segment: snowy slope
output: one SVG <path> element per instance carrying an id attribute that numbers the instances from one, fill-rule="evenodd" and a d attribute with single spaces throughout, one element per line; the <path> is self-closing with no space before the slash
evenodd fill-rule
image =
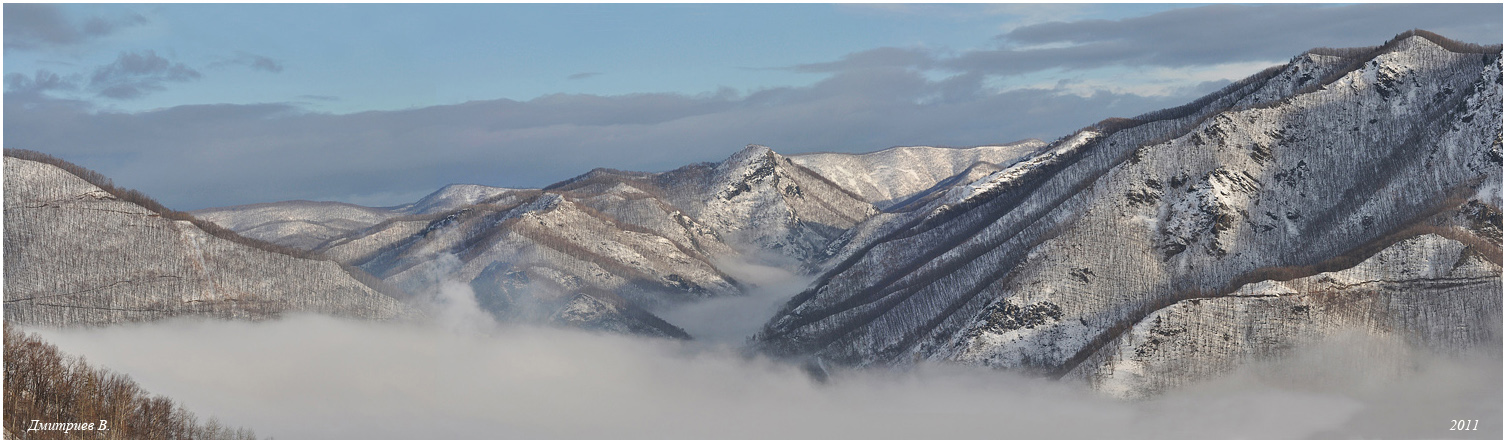
<path id="1" fill-rule="evenodd" d="M 930 204 L 925 217 L 902 219 L 869 236 L 874 241 L 854 250 L 782 309 L 758 336 L 761 348 L 781 354 L 816 354 L 837 362 L 861 365 L 908 362 L 916 359 L 945 360 L 1063 374 L 1154 312 L 1186 299 L 1219 296 L 1270 270 L 1317 264 L 1411 227 L 1420 220 L 1474 205 L 1501 213 L 1501 55 L 1448 51 L 1425 36 L 1402 36 L 1382 47 L 1335 56 L 1306 54 L 1189 105 L 1130 120 L 1109 120 L 1054 142 L 1047 151 L 963 187 L 955 187 Z"/>
<path id="2" fill-rule="evenodd" d="M 35 324 L 68 325 L 142 321 L 185 315 L 255 319 L 275 317 L 284 312 L 307 311 L 357 318 L 384 319 L 414 315 L 407 305 L 366 285 L 333 262 L 299 258 L 256 248 L 211 235 L 188 221 L 174 220 L 122 199 L 52 164 L 5 156 L 5 205 L 5 321 Z"/>
<path id="3" fill-rule="evenodd" d="M 394 207 L 370 207 L 338 202 L 289 201 L 204 209 L 191 212 L 195 217 L 230 229 L 244 236 L 306 251 L 318 249 L 330 241 L 373 226 L 396 217 L 450 212 L 472 204 L 496 202 L 515 194 L 528 194 L 536 191 L 452 183 L 412 203 Z"/>
<path id="4" fill-rule="evenodd" d="M 1086 380 L 1102 391 L 1125 397 L 1146 397 L 1189 382 L 1208 379 L 1245 364 L 1281 359 L 1291 350 L 1355 334 L 1375 340 L 1410 343 L 1439 354 L 1500 345 L 1502 316 L 1500 250 L 1492 256 L 1436 234 L 1426 234 L 1404 239 L 1354 267 L 1283 282 L 1267 281 L 1247 285 L 1227 296 L 1186 300 L 1154 312 L 1072 371 L 1067 377 Z"/>
<path id="5" fill-rule="evenodd" d="M 327 241 L 351 231 L 366 228 L 403 213 L 385 209 L 367 207 L 337 202 L 288 201 L 206 209 L 191 212 L 196 218 L 212 222 L 244 236 L 298 249 L 310 250 Z"/>
<path id="6" fill-rule="evenodd" d="M 686 212 L 744 254 L 755 255 L 774 253 L 809 271 L 829 243 L 863 220 L 877 213 L 877 209 L 861 197 L 766 147 L 751 145 L 713 167 L 688 167 L 655 176 L 655 180 L 665 191 L 667 201 Z"/>
<path id="7" fill-rule="evenodd" d="M 836 153 L 813 153 L 788 156 L 794 163 L 809 169 L 881 208 L 888 208 L 932 187 L 943 180 L 952 177 L 981 162 L 999 165 L 1009 165 L 1032 154 L 1047 143 L 1031 139 L 1001 146 L 984 146 L 969 148 L 911 147 L 897 147 L 875 152 L 860 154 Z"/>
<path id="8" fill-rule="evenodd" d="M 870 203 L 764 147 L 750 146 L 718 164 L 698 164 L 659 174 L 598 169 L 540 190 L 484 190 L 460 201 L 482 200 L 440 213 L 396 217 L 328 240 L 316 249 L 317 254 L 359 267 L 408 292 L 423 292 L 446 281 L 469 282 L 482 306 L 500 317 L 563 320 L 552 314 L 567 307 L 612 307 L 616 321 L 605 324 L 619 325 L 625 315 L 649 320 L 635 313 L 663 305 L 744 294 L 749 289 L 721 267 L 738 266 L 747 257 L 760 257 L 772 264 L 794 270 L 813 266 L 823 249 L 837 237 L 877 211 Z M 619 301 L 603 305 L 581 299 L 580 294 L 609 295 Z M 638 329 L 675 336 L 673 328 Z M 423 201 L 403 208 L 432 208 Z M 441 193 L 458 194 L 452 187 Z"/>
<path id="9" fill-rule="evenodd" d="M 456 210 L 465 206 L 497 200 L 506 194 L 515 193 L 525 193 L 533 190 L 502 188 L 471 184 L 450 184 L 412 203 L 392 208 L 396 212 L 413 215 L 441 213 Z"/>

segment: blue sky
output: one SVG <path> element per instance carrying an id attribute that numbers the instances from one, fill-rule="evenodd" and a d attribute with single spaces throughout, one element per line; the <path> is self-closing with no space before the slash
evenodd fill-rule
<path id="1" fill-rule="evenodd" d="M 1176 5 L 1041 5 L 617 4 L 304 4 L 282 5 L 248 4 L 66 4 L 50 6 L 76 22 L 97 19 L 127 23 L 115 35 L 48 51 L 6 51 L 6 73 L 65 72 L 73 67 L 105 65 L 124 51 L 149 51 L 199 70 L 204 76 L 143 97 L 102 103 L 119 110 L 138 111 L 184 104 L 300 102 L 306 109 L 339 113 L 400 109 L 499 98 L 525 100 L 556 93 L 615 95 L 647 92 L 714 93 L 726 87 L 742 93 L 772 87 L 813 84 L 824 76 L 782 68 L 837 59 L 847 54 L 877 47 L 907 47 L 960 52 L 992 46 L 991 39 L 1015 24 L 1039 17 L 1074 18 L 1115 18 L 1170 9 Z M 259 58 L 270 61 L 256 68 L 245 62 Z M 71 96 L 87 99 L 91 91 L 75 91 Z"/>
<path id="2" fill-rule="evenodd" d="M 765 144 L 782 153 L 876 150 L 899 145 L 972 146 L 1036 137 L 1049 140 L 1107 117 L 1128 116 L 1179 104 L 1315 47 L 1372 46 L 1415 26 L 1471 43 L 1501 44 L 1501 5 L 1269 5 L 1011 4 L 919 5 L 782 4 L 590 5 L 480 4 L 437 5 L 339 4 L 5 4 L 5 146 L 46 152 L 100 171 L 124 186 L 141 189 L 174 208 L 187 209 L 291 199 L 336 200 L 375 205 L 403 204 L 450 182 L 535 188 L 600 167 L 657 171 L 695 162 L 720 160 L 748 143 Z"/>

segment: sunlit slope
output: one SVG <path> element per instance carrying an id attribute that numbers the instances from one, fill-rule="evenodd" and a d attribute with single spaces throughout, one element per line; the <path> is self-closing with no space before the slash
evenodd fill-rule
<path id="1" fill-rule="evenodd" d="M 1468 311 L 1500 309 L 1501 49 L 1472 47 L 1421 33 L 1401 36 L 1378 48 L 1312 51 L 1188 105 L 1131 119 L 1106 121 L 1056 141 L 1038 156 L 946 193 L 924 212 L 869 234 L 871 239 L 788 303 L 758 337 L 761 348 L 783 354 L 810 354 L 859 365 L 942 359 L 1063 375 L 1127 332 L 1152 313 L 1186 300 L 1226 296 L 1245 284 L 1276 277 L 1293 278 L 1292 270 L 1333 271 L 1351 267 L 1412 229 L 1440 233 L 1481 255 L 1495 255 L 1496 274 L 1459 293 L 1459 304 L 1441 302 L 1434 308 L 1454 315 L 1430 317 L 1431 328 L 1488 331 L 1491 317 L 1464 316 Z M 1280 317 L 1225 318 L 1228 329 L 1288 322 Z M 1484 333 L 1456 341 L 1458 346 L 1500 343 L 1500 335 Z M 1371 304 L 1376 319 L 1397 315 L 1390 304 Z M 1429 344 L 1430 336 L 1410 331 L 1398 333 L 1406 340 Z M 1487 215 L 1474 219 L 1454 216 L 1464 212 Z"/>

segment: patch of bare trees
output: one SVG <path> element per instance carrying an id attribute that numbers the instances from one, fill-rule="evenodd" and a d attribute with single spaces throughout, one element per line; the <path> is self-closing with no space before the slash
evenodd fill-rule
<path id="1" fill-rule="evenodd" d="M 227 427 L 214 418 L 202 422 L 190 411 L 165 396 L 151 396 L 125 375 L 90 366 L 83 358 L 64 354 L 35 335 L 22 333 L 7 322 L 4 326 L 4 436 L 9 439 L 255 439 L 254 433 L 248 429 Z"/>
<path id="2" fill-rule="evenodd" d="M 1299 90 L 1297 94 L 1306 94 L 1322 88 L 1348 73 L 1358 69 L 1371 60 L 1396 48 L 1403 41 L 1413 36 L 1422 37 L 1447 50 L 1458 53 L 1483 54 L 1492 54 L 1501 55 L 1503 45 L 1481 45 L 1462 42 L 1450 39 L 1428 31 L 1414 29 L 1397 35 L 1382 45 L 1374 47 L 1344 48 L 1315 48 L 1306 53 L 1350 58 L 1348 64 L 1336 70 L 1332 71 L 1330 75 Z"/>

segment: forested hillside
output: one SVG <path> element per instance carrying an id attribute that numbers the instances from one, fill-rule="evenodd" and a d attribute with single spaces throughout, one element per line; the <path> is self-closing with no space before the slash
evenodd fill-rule
<path id="1" fill-rule="evenodd" d="M 1313 50 L 1183 107 L 1097 124 L 1051 144 L 1043 154 L 951 191 L 922 214 L 870 231 L 869 240 L 786 305 L 758 337 L 763 349 L 790 355 L 812 354 L 855 365 L 897 364 L 919 360 L 948 360 L 1061 375 L 1072 372 L 1107 387 L 1142 373 L 1146 381 L 1118 390 L 1130 395 L 1203 378 L 1243 362 L 1280 358 L 1282 351 L 1317 340 L 1347 324 L 1404 342 L 1439 349 L 1500 350 L 1501 199 L 1501 52 L 1416 30 L 1375 48 Z M 1429 257 L 1426 273 L 1364 263 L 1398 249 Z M 1390 281 L 1385 290 L 1320 284 L 1330 271 Z M 1269 280 L 1311 279 L 1276 294 L 1241 287 Z M 1334 290 L 1357 302 L 1303 302 Z M 1180 348 L 1156 351 L 1174 335 Z M 1258 310 L 1256 296 L 1277 300 Z M 1205 347 L 1230 340 L 1218 354 Z M 1261 337 L 1259 346 L 1239 338 Z M 1213 333 L 1244 330 L 1247 336 Z"/>
<path id="2" fill-rule="evenodd" d="M 255 434 L 250 430 L 226 426 L 214 417 L 202 422 L 185 407 L 164 396 L 154 396 L 142 390 L 129 376 L 89 365 L 82 357 L 70 356 L 31 334 L 25 334 L 10 323 L 4 323 L 4 435 L 5 439 L 255 439 Z"/>
<path id="3" fill-rule="evenodd" d="M 173 316 L 196 315 L 224 318 L 264 319 L 291 311 L 308 311 L 359 318 L 387 319 L 414 315 L 413 309 L 398 299 L 406 296 L 369 277 L 334 262 L 298 257 L 300 252 L 249 239 L 178 212 L 169 211 L 139 193 L 115 188 L 105 178 L 76 166 L 36 153 L 7 150 L 5 158 L 5 264 L 4 315 L 7 322 L 56 325 L 97 324 L 150 320 Z"/>

